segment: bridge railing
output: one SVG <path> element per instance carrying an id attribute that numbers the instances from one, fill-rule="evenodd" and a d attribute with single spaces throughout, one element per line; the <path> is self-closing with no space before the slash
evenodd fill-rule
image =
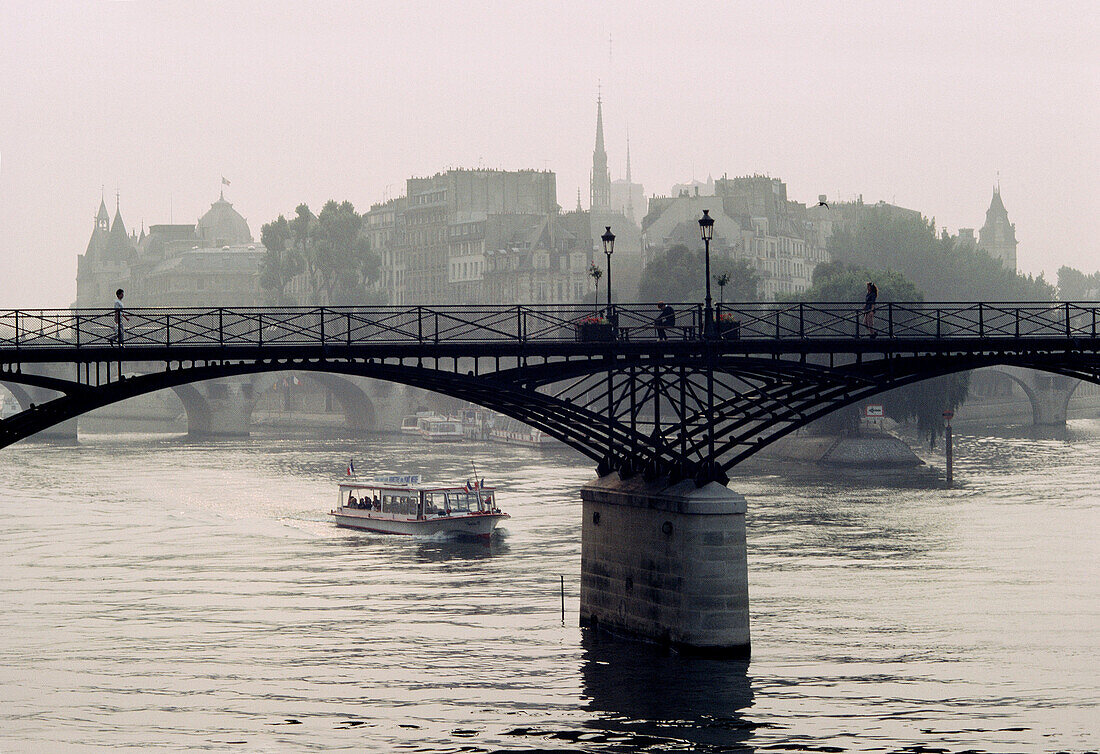
<path id="1" fill-rule="evenodd" d="M 1070 302 L 970 303 L 887 302 L 877 305 L 868 329 L 862 304 L 842 303 L 770 302 L 718 304 L 713 328 L 705 328 L 702 304 L 672 304 L 673 319 L 660 329 L 655 321 L 661 309 L 655 304 L 616 304 L 612 307 L 563 304 L 546 305 L 302 307 L 137 308 L 124 310 L 121 341 L 127 346 L 258 346 L 383 343 L 534 342 L 588 340 L 625 340 L 634 341 L 699 339 L 707 329 L 712 337 L 747 340 L 884 338 L 901 339 L 958 338 L 1096 337 L 1099 304 Z M 117 344 L 119 329 L 112 309 L 0 310 L 0 347 L 31 348 L 88 347 Z"/>

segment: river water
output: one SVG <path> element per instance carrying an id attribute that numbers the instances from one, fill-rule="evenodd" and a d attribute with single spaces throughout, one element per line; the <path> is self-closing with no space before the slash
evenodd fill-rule
<path id="1" fill-rule="evenodd" d="M 117 750 L 490 752 L 511 751 L 1011 752 L 1096 750 L 1100 740 L 1100 421 L 1074 421 L 1065 432 L 957 436 L 956 489 L 944 490 L 936 473 L 834 477 L 755 462 L 730 483 L 749 498 L 748 533 L 753 657 L 750 663 L 698 659 L 579 630 L 580 486 L 593 476 L 590 463 L 568 451 L 549 453 L 491 445 L 440 449 L 400 437 L 265 436 L 201 444 L 165 435 L 92 435 L 77 446 L 24 443 L 0 452 L 0 752 Z M 513 517 L 490 544 L 350 534 L 327 521 L 339 477 L 351 457 L 361 472 L 420 473 L 433 480 L 466 480 L 475 462 Z M 566 612 L 561 616 L 560 577 L 565 576 Z"/>

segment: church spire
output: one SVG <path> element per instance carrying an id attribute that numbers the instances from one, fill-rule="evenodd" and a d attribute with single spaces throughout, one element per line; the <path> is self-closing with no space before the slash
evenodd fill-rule
<path id="1" fill-rule="evenodd" d="M 593 163 L 590 186 L 590 208 L 594 210 L 601 209 L 607 210 L 610 206 L 610 178 L 605 147 L 602 110 L 602 93 L 597 98 L 597 119 L 595 145 L 593 153 Z"/>
<path id="2" fill-rule="evenodd" d="M 631 168 L 630 145 L 630 140 L 628 134 L 626 144 L 626 180 L 628 183 L 632 182 Z"/>
<path id="3" fill-rule="evenodd" d="M 105 231 L 109 231 L 110 217 L 103 197 L 101 194 L 101 203 L 96 216 L 96 229 Z"/>
<path id="4" fill-rule="evenodd" d="M 595 153 L 602 154 L 606 156 L 605 147 L 603 123 L 602 110 L 602 95 L 598 95 L 597 104 L 597 121 L 596 132 Z"/>
<path id="5" fill-rule="evenodd" d="M 634 210 L 632 201 L 633 193 L 633 188 L 631 171 L 630 144 L 629 136 L 628 134 L 626 145 L 626 193 L 627 191 L 625 214 L 632 222 L 635 220 Z"/>
<path id="6" fill-rule="evenodd" d="M 1015 234 L 1015 226 L 1010 222 L 1007 211 L 1003 203 L 998 182 L 994 187 L 990 205 L 986 213 L 986 222 L 979 232 L 979 247 L 983 249 L 996 259 L 1000 260 L 1005 267 L 1014 271 L 1017 265 L 1017 240 Z"/>

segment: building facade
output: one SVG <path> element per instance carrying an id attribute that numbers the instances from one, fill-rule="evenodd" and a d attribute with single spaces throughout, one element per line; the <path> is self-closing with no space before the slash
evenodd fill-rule
<path id="1" fill-rule="evenodd" d="M 93 230 L 84 254 L 78 257 L 77 276 L 77 299 L 72 305 L 77 308 L 109 307 L 113 305 L 115 289 L 129 287 L 132 267 L 137 257 L 136 243 L 138 239 L 127 232 L 116 196 L 116 212 L 112 223 L 103 198 L 93 224 Z"/>
<path id="2" fill-rule="evenodd" d="M 806 207 L 787 198 L 786 186 L 780 179 L 757 175 L 731 178 L 724 177 L 714 181 L 714 195 L 708 196 L 701 192 L 682 190 L 675 196 L 650 198 L 649 212 L 643 222 L 643 253 L 646 262 L 673 245 L 681 244 L 693 249 L 702 249 L 698 221 L 705 209 L 715 221 L 711 251 L 713 256 L 720 255 L 747 262 L 759 276 L 759 295 L 766 299 L 799 293 L 811 287 L 814 268 L 830 258 L 824 244 L 819 242 L 808 219 Z"/>
<path id="3" fill-rule="evenodd" d="M 593 282 L 587 271 L 593 260 L 588 212 L 572 212 L 555 215 L 494 215 L 486 220 L 486 253 L 481 285 L 483 302 L 494 304 L 525 302 L 536 304 L 578 303 L 584 298 Z"/>
<path id="4" fill-rule="evenodd" d="M 572 265 L 573 255 L 580 253 L 586 259 L 584 270 L 591 261 L 591 234 L 579 228 L 574 213 L 562 214 L 557 203 L 555 173 L 548 171 L 455 170 L 424 178 L 409 178 L 406 196 L 373 206 L 363 217 L 371 248 L 381 257 L 382 290 L 390 304 L 458 304 L 574 301 L 577 275 L 585 273 Z"/>
<path id="5" fill-rule="evenodd" d="M 261 303 L 259 275 L 265 248 L 253 240 L 246 221 L 222 195 L 195 224 L 163 224 L 151 226 L 147 235 L 143 228 L 140 236 L 127 235 L 119 208 L 107 233 L 106 210 L 102 203 L 87 250 L 78 260 L 76 308 L 112 306 L 115 289 L 124 287 L 128 306 L 253 306 Z"/>

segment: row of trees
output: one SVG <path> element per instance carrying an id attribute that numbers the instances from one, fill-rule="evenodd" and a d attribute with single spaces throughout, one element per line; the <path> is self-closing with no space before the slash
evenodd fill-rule
<path id="1" fill-rule="evenodd" d="M 898 213 L 888 207 L 867 207 L 859 223 L 838 229 L 829 239 L 828 248 L 832 260 L 869 270 L 889 270 L 900 273 L 931 301 L 967 301 L 988 300 L 1011 301 L 1046 301 L 1055 299 L 1056 289 L 1041 276 L 1022 275 L 1008 268 L 972 243 L 943 231 L 938 237 L 935 231 L 935 221 L 907 213 Z"/>
<path id="2" fill-rule="evenodd" d="M 1058 270 L 1057 285 L 1059 299 L 1065 301 L 1095 300 L 1100 297 L 1100 272 L 1094 272 L 1090 274 L 1086 274 L 1076 269 L 1064 265 Z"/>
<path id="3" fill-rule="evenodd" d="M 693 302 L 703 300 L 705 295 L 705 256 L 703 250 L 692 250 L 681 243 L 658 255 L 643 269 L 639 287 L 639 298 L 643 301 Z M 759 275 L 747 261 L 719 253 L 711 255 L 712 293 L 719 300 L 727 299 L 733 301 L 757 301 L 759 294 Z"/>
<path id="4" fill-rule="evenodd" d="M 791 300 L 862 303 L 869 280 L 878 286 L 880 304 L 892 301 L 1030 300 L 1041 301 L 1053 300 L 1057 295 L 1084 298 L 1087 292 L 1100 290 L 1100 273 L 1090 277 L 1069 268 L 1060 269 L 1057 289 L 1040 276 L 1020 275 L 968 241 L 935 230 L 935 222 L 910 213 L 899 213 L 889 208 L 867 207 L 859 222 L 837 230 L 827 242 L 832 262 L 816 267 L 810 290 L 791 296 Z M 941 432 L 943 411 L 957 409 L 966 399 L 970 374 L 965 373 L 928 380 L 882 395 L 886 413 L 897 421 L 914 421 L 922 435 L 932 440 Z M 641 300 L 700 301 L 704 296 L 703 252 L 679 245 L 657 255 L 643 270 L 639 292 Z M 725 273 L 727 299 L 738 301 L 758 301 L 760 279 L 746 261 L 712 255 L 712 268 L 716 278 Z M 833 430 L 854 428 L 858 420 L 854 411 L 841 411 L 825 422 Z"/>
<path id="5" fill-rule="evenodd" d="M 345 305 L 362 304 L 377 298 L 376 284 L 381 270 L 381 260 L 370 248 L 369 241 L 363 233 L 362 217 L 348 200 L 340 203 L 330 199 L 315 216 L 306 204 L 299 204 L 290 220 L 283 215 L 261 227 L 261 240 L 267 251 L 261 265 L 260 284 L 270 304 L 285 305 L 296 303 L 288 288 L 295 278 L 304 281 L 309 303 L 323 305 Z"/>
<path id="6" fill-rule="evenodd" d="M 805 301 L 830 302 L 859 302 L 863 299 L 867 282 L 874 282 L 878 290 L 878 303 L 925 301 L 924 293 L 911 281 L 895 270 L 871 270 L 841 260 L 819 265 L 814 271 L 812 288 L 792 298 Z M 942 415 L 945 410 L 955 410 L 966 400 L 969 384 L 969 371 L 926 380 L 882 394 L 875 399 L 884 406 L 885 415 L 899 422 L 914 422 L 921 436 L 933 440 L 942 433 Z M 858 411 L 850 409 L 836 412 L 823 419 L 818 426 L 828 432 L 836 433 L 858 429 Z"/>

